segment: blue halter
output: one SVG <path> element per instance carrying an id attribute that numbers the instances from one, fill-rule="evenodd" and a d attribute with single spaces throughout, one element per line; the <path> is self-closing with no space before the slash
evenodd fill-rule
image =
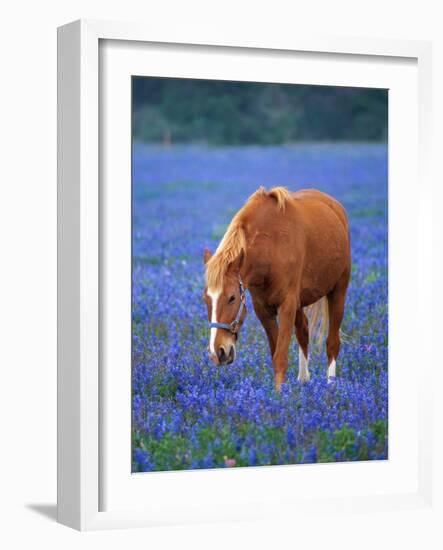
<path id="1" fill-rule="evenodd" d="M 240 327 L 241 321 L 241 316 L 245 307 L 245 303 L 246 299 L 245 290 L 240 276 L 239 275 L 240 297 L 240 306 L 236 316 L 234 320 L 230 323 L 219 323 L 213 322 L 215 323 L 210 322 L 209 325 L 210 328 L 216 328 L 223 329 L 227 330 L 233 334 L 237 334 Z"/>

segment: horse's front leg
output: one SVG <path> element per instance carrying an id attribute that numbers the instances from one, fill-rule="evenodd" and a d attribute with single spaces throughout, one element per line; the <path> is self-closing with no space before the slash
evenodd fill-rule
<path id="1" fill-rule="evenodd" d="M 253 299 L 254 310 L 263 327 L 265 330 L 268 339 L 271 355 L 272 358 L 275 352 L 278 338 L 278 327 L 276 319 L 274 314 L 264 305 L 260 302 Z"/>
<path id="2" fill-rule="evenodd" d="M 294 328 L 297 306 L 296 300 L 292 297 L 288 296 L 280 307 L 278 313 L 278 336 L 276 349 L 273 358 L 275 377 L 275 386 L 278 392 L 279 391 L 283 382 L 284 382 L 288 365 L 288 360 L 289 346 Z"/>

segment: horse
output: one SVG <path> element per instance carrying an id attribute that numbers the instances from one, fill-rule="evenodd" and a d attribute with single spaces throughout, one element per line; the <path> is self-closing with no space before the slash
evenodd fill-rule
<path id="1" fill-rule="evenodd" d="M 284 187 L 277 187 L 267 190 L 261 187 L 251 196 L 233 218 L 214 254 L 206 248 L 204 252 L 205 276 L 204 300 L 206 304 L 210 331 L 209 354 L 215 365 L 231 364 L 235 360 L 238 335 L 247 313 L 245 293 L 249 291 L 255 313 L 262 325 L 267 336 L 274 369 L 275 387 L 279 392 L 287 374 L 290 341 L 294 330 L 299 346 L 299 362 L 298 379 L 302 384 L 309 381 L 309 343 L 321 345 L 326 337 L 327 367 L 327 381 L 331 384 L 336 378 L 336 362 L 340 347 L 340 327 L 343 319 L 346 295 L 351 274 L 351 256 L 349 226 L 345 209 L 336 199 L 316 189 L 305 189 L 293 192 Z"/>

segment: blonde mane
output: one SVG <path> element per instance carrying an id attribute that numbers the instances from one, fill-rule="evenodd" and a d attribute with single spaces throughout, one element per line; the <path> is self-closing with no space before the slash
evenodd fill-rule
<path id="1" fill-rule="evenodd" d="M 228 228 L 216 251 L 206 264 L 206 282 L 209 289 L 216 291 L 222 290 L 223 285 L 223 281 L 229 266 L 246 248 L 246 237 L 239 216 L 242 211 L 241 209 L 234 218 Z"/>
<path id="2" fill-rule="evenodd" d="M 208 261 L 206 265 L 206 283 L 209 288 L 214 291 L 220 291 L 223 287 L 223 281 L 230 264 L 237 259 L 241 252 L 246 252 L 246 236 L 243 225 L 243 219 L 246 209 L 257 199 L 265 197 L 270 197 L 276 200 L 279 211 L 284 211 L 286 204 L 291 198 L 290 192 L 284 187 L 274 187 L 268 191 L 261 186 L 253 195 L 251 195 L 243 207 L 239 210 L 230 223 L 221 241 L 214 254 Z"/>
<path id="3" fill-rule="evenodd" d="M 286 203 L 290 201 L 292 197 L 290 191 L 285 187 L 279 186 L 271 189 L 267 191 L 261 186 L 258 191 L 250 198 L 252 198 L 256 195 L 267 196 L 273 198 L 277 201 L 277 205 L 279 210 L 284 211 L 286 206 Z"/>

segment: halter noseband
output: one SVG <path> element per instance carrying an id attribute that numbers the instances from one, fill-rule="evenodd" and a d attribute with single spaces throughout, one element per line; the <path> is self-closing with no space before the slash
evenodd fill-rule
<path id="1" fill-rule="evenodd" d="M 210 322 L 209 325 L 210 328 L 215 328 L 224 329 L 236 335 L 240 327 L 241 320 L 241 316 L 245 307 L 245 303 L 246 299 L 245 294 L 245 290 L 240 276 L 239 275 L 240 297 L 240 306 L 236 316 L 234 320 L 230 323 L 224 323 Z"/>

